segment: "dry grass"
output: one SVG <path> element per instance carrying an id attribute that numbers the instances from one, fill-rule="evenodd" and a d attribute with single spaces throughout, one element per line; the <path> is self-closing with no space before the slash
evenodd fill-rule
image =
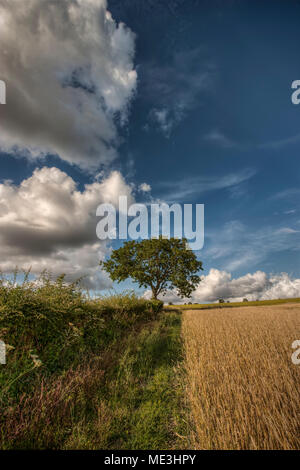
<path id="1" fill-rule="evenodd" d="M 34 449 L 43 448 L 59 449 L 64 439 L 70 434 L 73 429 L 74 416 L 77 415 L 78 420 L 84 421 L 90 409 L 94 405 L 93 401 L 98 388 L 103 380 L 103 372 L 100 368 L 100 361 L 91 362 L 74 369 L 69 369 L 64 375 L 48 381 L 43 379 L 40 385 L 31 396 L 22 395 L 18 404 L 7 408 L 4 412 L 5 429 L 3 439 L 0 439 L 1 449 L 11 449 L 12 442 L 14 449 L 30 448 Z"/>
<path id="2" fill-rule="evenodd" d="M 187 397 L 191 413 L 191 446 L 196 449 L 300 449 L 300 367 L 291 362 L 292 342 L 299 337 L 300 304 L 281 305 L 202 311 L 185 311 L 183 315 L 183 335 L 185 346 L 185 363 L 187 375 Z"/>

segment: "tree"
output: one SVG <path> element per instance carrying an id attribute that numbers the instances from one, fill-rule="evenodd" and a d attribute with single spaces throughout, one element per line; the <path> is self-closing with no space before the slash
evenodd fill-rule
<path id="1" fill-rule="evenodd" d="M 120 248 L 113 251 L 109 260 L 99 263 L 110 276 L 111 280 L 120 282 L 125 280 L 130 277 L 142 287 L 150 287 L 152 291 L 152 298 L 157 299 L 158 295 L 163 293 L 170 289 L 177 289 L 179 297 L 189 297 L 200 281 L 200 276 L 196 274 L 202 269 L 202 262 L 197 260 L 195 253 L 188 249 L 186 239 L 166 239 L 161 237 L 156 239 L 147 239 L 140 241 L 128 241 Z"/>

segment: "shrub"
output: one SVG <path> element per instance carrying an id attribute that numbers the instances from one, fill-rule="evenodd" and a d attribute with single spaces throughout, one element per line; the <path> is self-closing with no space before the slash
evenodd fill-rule
<path id="1" fill-rule="evenodd" d="M 164 305 L 163 301 L 156 299 L 152 299 L 148 301 L 148 307 L 153 314 L 157 314 L 162 311 Z"/>
<path id="2" fill-rule="evenodd" d="M 0 386 L 3 386 L 0 397 L 9 395 L 18 396 L 23 393 L 28 392 L 35 387 L 35 381 L 42 375 L 47 375 L 68 369 L 71 365 L 77 367 L 87 356 L 98 350 L 103 341 L 104 320 L 101 316 L 94 302 L 88 301 L 80 289 L 78 283 L 67 284 L 62 276 L 53 281 L 50 276 L 44 273 L 38 280 L 30 282 L 26 273 L 22 283 L 16 284 L 17 275 L 11 280 L 1 277 L 0 284 L 0 337 L 11 349 L 7 366 L 2 370 Z"/>
<path id="3" fill-rule="evenodd" d="M 1 277 L 0 282 L 0 339 L 12 348 L 9 354 L 9 363 L 1 372 L 0 386 L 3 385 L 5 390 L 0 397 L 4 394 L 17 396 L 34 388 L 34 384 L 38 377 L 51 374 L 55 372 L 60 373 L 71 367 L 77 367 L 92 355 L 104 350 L 109 344 L 119 340 L 125 331 L 141 319 L 146 321 L 150 319 L 161 309 L 159 300 L 155 303 L 139 298 L 132 292 L 127 292 L 97 299 L 90 299 L 83 292 L 78 282 L 67 284 L 63 275 L 53 281 L 50 275 L 43 273 L 37 281 L 29 281 L 27 272 L 22 283 L 17 283 L 20 274 L 16 273 L 12 280 Z"/>
<path id="4" fill-rule="evenodd" d="M 95 304 L 103 316 L 118 317 L 124 320 L 129 320 L 144 315 L 149 307 L 147 300 L 142 298 L 138 298 L 133 291 L 126 291 L 122 293 L 114 293 L 107 296 L 101 297 L 94 300 Z"/>

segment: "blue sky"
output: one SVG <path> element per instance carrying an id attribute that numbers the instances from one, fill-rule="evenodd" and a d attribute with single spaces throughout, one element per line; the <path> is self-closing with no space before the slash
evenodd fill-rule
<path id="1" fill-rule="evenodd" d="M 299 256 L 300 226 L 300 171 L 300 107 L 291 103 L 291 82 L 300 78 L 299 44 L 300 40 L 300 1 L 208 1 L 112 0 L 108 2 L 88 0 L 89 7 L 99 13 L 98 7 L 109 11 L 115 26 L 124 22 L 127 30 L 115 35 L 112 54 L 91 49 L 83 67 L 81 55 L 72 57 L 72 49 L 66 49 L 66 67 L 63 54 L 56 60 L 42 41 L 46 58 L 50 54 L 48 76 L 54 69 L 62 87 L 62 76 L 71 80 L 72 93 L 79 89 L 88 96 L 89 113 L 83 113 L 82 122 L 86 128 L 77 144 L 66 146 L 55 125 L 48 136 L 48 129 L 56 119 L 55 108 L 49 110 L 48 117 L 41 116 L 34 126 L 34 116 L 28 103 L 22 108 L 22 99 L 11 100 L 14 110 L 10 111 L 9 91 L 18 87 L 35 93 L 24 65 L 17 84 L 11 66 L 5 62 L 0 77 L 7 82 L 8 104 L 0 108 L 1 181 L 16 189 L 38 169 L 54 167 L 70 177 L 77 185 L 78 191 L 85 191 L 85 185 L 103 181 L 115 170 L 129 189 L 145 182 L 151 186 L 151 198 L 172 202 L 205 204 L 205 246 L 198 255 L 203 261 L 206 275 L 213 269 L 231 274 L 236 279 L 260 271 L 272 276 L 285 272 L 293 281 L 300 276 Z M 46 257 L 46 249 L 41 248 L 42 264 L 38 263 L 38 253 L 33 253 L 37 268 L 58 259 L 67 242 L 65 238 L 62 244 L 57 239 Z M 108 70 L 124 67 L 128 73 L 125 85 L 107 73 L 101 73 L 110 59 Z M 43 78 L 45 65 L 36 45 L 29 59 Z M 89 134 L 92 121 L 103 142 L 114 141 L 112 152 L 103 157 L 105 152 L 94 135 Z M 30 254 L 19 241 L 9 246 L 10 250 L 15 246 L 20 253 L 20 262 L 27 264 Z M 1 43 L 7 41 L 7 50 L 18 50 L 8 32 L 0 34 Z M 17 122 L 16 109 L 20 113 L 29 111 L 28 118 L 33 123 L 27 131 L 26 115 L 23 122 Z M 52 31 L 48 41 L 65 44 L 65 36 Z M 80 250 L 93 239 L 86 234 L 79 243 L 69 243 Z M 106 101 L 102 117 L 89 103 Z M 34 38 L 34 26 L 30 18 L 19 34 L 29 30 Z M 42 1 L 31 0 L 35 14 L 44 7 Z M 14 255 L 3 264 L 4 271 L 19 259 Z M 46 101 L 47 88 L 32 98 Z M 109 87 L 110 82 L 114 99 L 101 92 Z M 48 93 L 56 93 L 51 81 L 47 78 Z M 97 73 L 89 75 L 88 66 L 96 64 Z M 135 191 L 134 198 L 141 201 L 146 195 Z M 80 45 L 81 38 L 73 36 L 68 40 Z M 10 26 L 14 26 L 15 11 L 11 9 Z M 59 110 L 57 120 L 61 119 L 64 127 L 63 111 Z M 58 8 L 53 14 L 59 20 L 61 12 Z M 40 150 L 35 154 L 29 146 L 37 146 Z M 81 114 L 81 109 L 77 101 L 74 109 Z M 19 135 L 24 126 L 24 143 Z M 9 122 L 1 136 L 6 117 Z M 105 28 L 101 40 L 109 33 Z M 47 17 L 45 12 L 45 24 L 50 28 Z M 87 135 L 87 144 L 80 146 Z M 70 142 L 75 141 L 70 130 Z M 31 204 L 40 204 L 34 198 Z"/>
<path id="2" fill-rule="evenodd" d="M 161 2 L 147 14 L 135 14 L 134 2 L 125 2 L 123 9 L 113 2 L 110 10 L 123 17 L 125 21 L 137 34 L 137 62 L 140 67 L 140 93 L 133 107 L 129 135 L 125 148 L 135 160 L 136 176 L 142 178 L 146 175 L 155 195 L 164 194 L 163 182 L 173 183 L 174 197 L 183 188 L 190 188 L 193 181 L 193 191 L 187 197 L 187 202 L 204 202 L 206 207 L 206 249 L 210 247 L 210 240 L 222 246 L 222 231 L 232 223 L 232 237 L 238 244 L 247 242 L 247 235 L 241 237 L 235 226 L 239 223 L 251 239 L 267 234 L 265 244 L 254 249 L 266 254 L 261 260 L 256 257 L 234 271 L 238 276 L 248 269 L 286 270 L 299 275 L 299 253 L 294 251 L 299 241 L 298 233 L 284 238 L 275 231 L 288 227 L 299 231 L 299 194 L 284 196 L 284 191 L 299 188 L 299 165 L 300 121 L 299 108 L 291 103 L 291 82 L 300 75 L 299 50 L 299 2 L 271 2 L 253 2 L 174 2 L 174 15 Z M 182 107 L 189 98 L 184 113 L 167 137 L 161 129 L 155 127 L 147 117 L 153 108 L 166 108 L 170 114 L 182 99 Z M 201 193 L 201 185 L 207 179 L 218 180 L 233 174 L 240 175 L 242 182 L 235 187 Z M 280 253 L 269 252 L 269 246 L 277 237 L 284 239 Z M 204 265 L 223 268 L 222 259 L 212 260 L 208 256 Z M 150 84 L 153 76 L 158 80 L 156 84 Z M 143 127 L 145 121 L 149 126 L 146 133 Z M 184 73 L 182 84 L 177 77 Z M 203 89 L 199 84 L 203 79 Z"/>

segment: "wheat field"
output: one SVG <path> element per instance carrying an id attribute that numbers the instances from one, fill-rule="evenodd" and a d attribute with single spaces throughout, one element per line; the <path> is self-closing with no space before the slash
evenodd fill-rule
<path id="1" fill-rule="evenodd" d="M 300 304 L 281 305 L 257 307 L 226 308 L 207 311 L 187 310 L 183 312 L 183 339 L 185 351 L 185 366 L 187 378 L 186 397 L 190 413 L 190 446 L 194 449 L 300 449 L 300 365 L 293 364 L 291 357 L 293 350 L 291 346 L 294 340 L 300 339 Z"/>

